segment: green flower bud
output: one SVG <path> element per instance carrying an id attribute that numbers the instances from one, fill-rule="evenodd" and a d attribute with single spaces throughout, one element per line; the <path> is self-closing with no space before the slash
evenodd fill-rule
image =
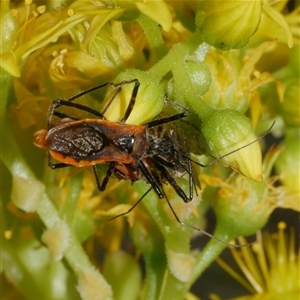
<path id="1" fill-rule="evenodd" d="M 123 81 L 129 81 L 135 79 L 135 78 L 139 80 L 140 84 L 135 104 L 131 113 L 127 121 L 128 124 L 142 124 L 154 118 L 163 108 L 165 94 L 162 86 L 156 78 L 148 73 L 137 70 L 129 70 L 122 73 L 116 78 L 115 83 L 119 83 Z M 113 101 L 105 113 L 105 115 L 109 120 L 118 121 L 122 119 L 128 106 L 128 104 L 131 98 L 134 83 L 122 85 L 122 90 Z M 103 105 L 104 108 L 110 99 L 111 99 L 112 93 L 108 93 L 106 100 Z"/>
<path id="2" fill-rule="evenodd" d="M 194 273 L 199 276 L 207 267 L 211 262 L 215 260 L 226 246 L 226 242 L 232 244 L 232 241 L 238 237 L 251 235 L 261 228 L 265 225 L 273 208 L 273 203 L 267 198 L 274 199 L 269 195 L 269 191 L 268 181 L 255 182 L 238 174 L 228 181 L 224 181 L 219 178 L 210 178 L 209 180 L 214 186 L 219 187 L 219 197 L 214 201 L 213 206 L 217 220 L 216 228 L 213 234 L 218 240 L 211 239 L 202 252 L 197 258 Z"/>
<path id="3" fill-rule="evenodd" d="M 289 188 L 294 191 L 300 192 L 300 176 L 299 172 L 300 168 L 300 151 L 299 134 L 299 130 L 297 129 L 289 133 L 287 137 L 281 145 L 283 149 L 275 163 L 276 172 L 280 175 L 280 179 L 284 186 Z"/>
<path id="4" fill-rule="evenodd" d="M 237 111 L 225 109 L 223 110 L 216 111 L 209 117 L 204 120 L 201 126 L 201 131 L 206 141 L 206 147 L 210 155 L 217 159 L 222 157 L 221 161 L 224 165 L 228 166 L 249 178 L 258 181 L 262 179 L 262 162 L 261 151 L 258 143 L 252 143 L 257 139 L 254 133 L 249 119 Z M 228 154 L 233 151 L 235 153 Z"/>
<path id="5" fill-rule="evenodd" d="M 217 226 L 214 234 L 220 237 L 228 236 L 228 241 L 239 236 L 245 236 L 253 234 L 259 229 L 263 227 L 267 221 L 270 213 L 272 210 L 269 201 L 266 201 L 266 191 L 268 187 L 267 183 L 265 181 L 255 182 L 239 175 L 238 175 L 233 178 L 229 184 L 225 183 L 224 184 L 219 191 L 219 197 L 214 204 L 214 208 L 217 219 Z"/>
<path id="6" fill-rule="evenodd" d="M 211 84 L 211 74 L 209 69 L 206 63 L 198 61 L 188 60 L 185 65 L 187 73 L 189 74 L 189 79 L 190 79 L 193 86 L 193 87 L 198 94 L 198 95 L 202 95 L 206 93 L 209 88 Z"/>
<path id="7" fill-rule="evenodd" d="M 172 70 L 174 77 L 174 98 L 178 102 L 184 103 L 184 98 L 191 104 L 197 106 L 199 105 L 199 96 L 205 94 L 209 88 L 211 84 L 211 74 L 209 69 L 206 63 L 200 61 L 196 60 L 186 60 L 183 65 L 178 64 L 173 66 Z M 172 93 L 168 95 L 173 99 Z M 178 57 L 178 62 L 180 59 Z"/>
<path id="8" fill-rule="evenodd" d="M 245 47 L 247 44 L 249 39 L 256 31 L 260 22 L 261 12 L 261 1 L 252 0 L 248 1 L 241 0 L 229 1 L 219 1 L 203 0 L 205 1 L 200 1 L 196 17 L 196 25 L 205 42 L 223 50 L 238 49 Z"/>
<path id="9" fill-rule="evenodd" d="M 286 85 L 283 102 L 281 104 L 281 115 L 287 125 L 299 127 L 300 125 L 300 79 L 298 78 L 294 78 L 296 79 L 291 79 Z"/>

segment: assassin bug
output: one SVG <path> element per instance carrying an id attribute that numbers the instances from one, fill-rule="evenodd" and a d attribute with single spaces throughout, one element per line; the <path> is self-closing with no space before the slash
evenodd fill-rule
<path id="1" fill-rule="evenodd" d="M 183 111 L 167 117 L 154 120 L 142 125 L 125 124 L 134 107 L 140 84 L 137 79 L 115 83 L 107 83 L 84 91 L 66 100 L 60 99 L 54 100 L 48 112 L 48 129 L 35 132 L 35 145 L 41 148 L 48 148 L 48 166 L 54 169 L 72 166 L 79 167 L 92 166 L 98 190 L 104 191 L 112 174 L 119 179 L 135 181 L 142 179 L 146 180 L 151 186 L 146 192 L 128 211 L 114 217 L 109 220 L 128 213 L 153 189 L 159 198 L 165 198 L 175 218 L 180 224 L 202 232 L 210 237 L 218 240 L 222 243 L 226 243 L 199 228 L 180 221 L 163 190 L 163 184 L 169 183 L 177 194 L 185 203 L 193 200 L 193 189 L 197 192 L 196 187 L 197 182 L 193 172 L 190 154 L 185 145 L 179 142 L 176 130 L 168 128 L 164 125 L 186 118 L 189 111 L 177 104 L 172 104 Z M 105 118 L 104 114 L 108 107 L 119 93 L 125 84 L 134 84 L 128 106 L 122 119 L 118 122 L 109 121 Z M 91 92 L 111 85 L 114 91 L 110 100 L 102 112 L 73 101 Z M 67 114 L 60 110 L 61 107 L 71 107 L 89 113 L 95 117 L 81 119 Z M 186 172 L 189 177 L 189 195 L 177 184 L 176 179 L 184 175 Z M 109 164 L 103 182 L 100 183 L 96 164 Z M 224 157 L 249 145 L 248 144 L 225 155 L 209 164 L 214 163 Z M 57 116 L 60 120 L 56 125 L 52 119 Z M 195 162 L 201 166 L 205 166 Z"/>
<path id="2" fill-rule="evenodd" d="M 159 141 L 148 131 L 152 128 L 184 118 L 188 114 L 187 110 L 169 117 L 151 121 L 143 125 L 130 125 L 125 123 L 133 108 L 140 85 L 138 79 L 124 81 L 118 84 L 108 83 L 85 91 L 67 100 L 58 99 L 54 100 L 48 115 L 48 130 L 41 130 L 35 133 L 35 145 L 41 148 L 49 148 L 48 165 L 53 169 L 71 166 L 81 167 L 92 166 L 99 191 L 104 191 L 112 174 L 121 179 L 128 179 L 135 181 L 144 177 L 150 184 L 159 197 L 163 199 L 164 195 L 159 180 L 167 180 L 185 202 L 192 200 L 192 195 L 188 196 L 182 191 L 166 168 L 172 168 L 175 173 L 175 168 L 181 168 L 176 164 L 179 159 L 170 162 L 166 157 L 165 150 L 171 147 L 166 153 L 170 159 L 170 150 L 173 149 L 171 143 L 167 144 L 167 137 L 170 141 L 175 133 L 170 132 Z M 81 104 L 72 102 L 82 96 L 95 90 L 109 85 L 116 89 L 109 104 L 121 90 L 121 85 L 134 83 L 130 101 L 123 118 L 118 123 L 107 120 L 102 113 Z M 73 107 L 90 113 L 97 117 L 92 119 L 79 119 L 57 110 L 61 106 Z M 110 164 L 105 177 L 100 185 L 96 164 Z M 189 159 L 181 155 L 180 160 L 185 161 L 188 168 L 186 171 L 192 175 Z M 159 179 L 151 173 L 154 166 L 161 175 Z M 61 118 L 60 124 L 54 125 L 53 116 Z M 52 158 L 60 162 L 53 163 Z M 193 181 L 191 176 L 190 182 L 192 186 Z M 164 149 L 160 148 L 164 144 Z M 187 157 L 189 153 L 184 153 Z"/>

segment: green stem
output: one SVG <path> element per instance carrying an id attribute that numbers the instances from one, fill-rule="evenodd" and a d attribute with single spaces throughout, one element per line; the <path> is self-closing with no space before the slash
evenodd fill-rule
<path id="1" fill-rule="evenodd" d="M 180 92 L 184 97 L 189 104 L 193 109 L 200 117 L 203 120 L 210 117 L 214 110 L 202 100 L 201 96 L 199 96 L 199 92 L 195 89 L 190 77 L 190 75 L 186 63 L 187 60 L 191 59 L 192 55 L 199 45 L 199 40 L 197 44 L 198 37 L 196 33 L 189 40 L 184 43 L 178 44 L 173 47 L 158 63 L 148 70 L 151 75 L 160 80 L 170 71 L 173 73 L 174 82 L 177 87 L 177 94 Z"/>
<path id="2" fill-rule="evenodd" d="M 19 291 L 28 299 L 49 299 L 44 290 L 42 286 L 39 284 L 31 273 L 32 272 L 24 262 L 20 256 L 18 248 L 10 242 L 3 238 L 1 248 L 3 262 L 4 272 L 7 277 L 11 279 L 18 288 Z"/>
<path id="3" fill-rule="evenodd" d="M 156 55 L 157 60 L 159 60 L 168 53 L 166 48 L 158 26 L 156 22 L 145 15 L 144 14 L 140 14 L 139 18 L 137 20 L 143 29 L 145 34 L 147 37 L 151 47 L 154 51 Z"/>
<path id="4" fill-rule="evenodd" d="M 24 160 L 13 138 L 13 135 L 7 122 L 3 122 L 6 126 L 6 134 L 1 149 L 1 158 L 3 162 L 10 171 L 13 177 L 16 176 L 20 176 L 26 180 L 36 180 L 33 173 L 27 165 Z M 85 252 L 72 231 L 70 229 L 70 238 L 68 247 L 65 252 L 65 256 L 69 263 L 75 270 L 79 265 L 88 266 L 92 266 Z M 46 193 L 44 193 L 41 198 L 39 204 L 37 208 L 37 212 L 39 216 L 48 229 L 50 228 L 62 220 L 61 219 L 57 210 L 51 201 Z"/>
<path id="5" fill-rule="evenodd" d="M 5 115 L 7 99 L 10 83 L 10 76 L 4 76 L 7 74 L 1 74 L 0 81 L 1 90 L 1 97 L 0 101 L 1 105 L 1 141 L 0 158 L 11 173 L 12 177 L 21 177 L 29 182 L 35 181 L 41 184 L 35 177 L 33 173 L 26 163 L 19 149 L 15 140 L 9 123 Z M 65 257 L 70 265 L 76 273 L 78 267 L 89 267 L 92 265 L 89 259 L 75 235 L 70 227 L 69 228 L 70 234 L 68 246 L 64 253 Z M 62 221 L 57 210 L 46 193 L 42 193 L 36 211 L 39 216 L 48 229 L 49 228 Z"/>
<path id="6" fill-rule="evenodd" d="M 220 254 L 220 253 L 228 246 L 218 241 L 211 239 L 204 249 L 202 251 L 198 257 L 197 257 L 191 280 L 190 280 L 189 284 L 192 285 L 196 279 L 200 277 L 200 276 Z"/>
<path id="7" fill-rule="evenodd" d="M 0 15 L 1 21 L 2 19 L 5 15 L 5 14 L 9 13 L 9 9 L 10 1 L 1 1 L 0 6 L 1 10 L 0 8 Z"/>
<path id="8" fill-rule="evenodd" d="M 75 219 L 76 212 L 78 208 L 78 201 L 80 193 L 82 188 L 83 172 L 82 172 L 70 177 L 68 180 L 68 192 L 66 200 L 60 213 L 61 217 L 71 226 L 72 226 Z"/>
<path id="9" fill-rule="evenodd" d="M 162 287 L 163 288 L 160 293 L 160 297 L 159 300 L 171 300 L 169 299 L 176 300 L 180 300 L 185 299 L 185 297 L 188 291 L 188 287 L 186 282 L 184 282 L 180 281 L 176 278 L 168 271 L 166 274 L 164 284 Z"/>

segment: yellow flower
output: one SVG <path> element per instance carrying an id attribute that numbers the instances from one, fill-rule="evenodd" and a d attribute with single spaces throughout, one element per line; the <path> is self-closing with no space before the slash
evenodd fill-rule
<path id="1" fill-rule="evenodd" d="M 294 300 L 299 299 L 300 285 L 299 270 L 300 266 L 299 253 L 299 247 L 296 251 L 295 231 L 291 229 L 289 234 L 285 233 L 286 224 L 283 222 L 278 223 L 278 233 L 274 235 L 258 232 L 257 235 L 257 242 L 250 247 L 244 247 L 239 249 L 235 248 L 230 248 L 233 256 L 240 269 L 244 275 L 244 278 L 236 272 L 232 268 L 219 258 L 217 261 L 220 265 L 225 270 L 253 294 L 234 298 L 234 300 L 266 300 L 285 299 Z M 247 241 L 243 238 L 239 238 L 239 244 L 247 244 Z"/>
<path id="2" fill-rule="evenodd" d="M 160 24 L 165 31 L 170 31 L 172 24 L 171 15 L 167 6 L 163 1 L 137 1 L 131 2 L 115 1 L 114 6 L 110 3 L 91 1 L 74 1 L 69 7 L 59 8 L 51 11 L 47 11 L 45 6 L 36 7 L 31 0 L 26 0 L 24 6 L 19 6 L 9 11 L 9 1 L 1 1 L 1 26 L 6 30 L 6 34 L 2 35 L 1 46 L 1 55 L 0 66 L 13 76 L 20 77 L 20 67 L 23 61 L 27 59 L 30 54 L 44 46 L 56 41 L 67 32 L 70 34 L 80 52 L 76 51 L 72 54 L 68 53 L 67 57 L 59 57 L 61 65 L 66 58 L 67 65 L 73 66 L 79 71 L 95 76 L 104 68 L 104 73 L 109 71 L 114 74 L 121 61 L 127 60 L 133 57 L 133 50 L 123 31 L 121 23 L 113 22 L 104 30 L 100 30 L 105 27 L 109 21 L 114 19 L 131 16 L 133 20 L 141 13 Z"/>
<path id="3" fill-rule="evenodd" d="M 205 60 L 212 74 L 212 83 L 207 93 L 203 95 L 203 98 L 207 104 L 216 109 L 221 109 L 228 108 L 237 110 L 244 113 L 251 107 L 251 115 L 252 123 L 255 127 L 261 116 L 262 112 L 262 103 L 257 88 L 265 84 L 274 80 L 271 74 L 267 72 L 259 72 L 256 67 L 256 65 L 263 55 L 272 47 L 276 46 L 276 42 L 264 42 L 258 48 L 246 50 L 241 62 L 241 53 L 238 51 L 222 52 L 218 50 L 210 50 Z"/>

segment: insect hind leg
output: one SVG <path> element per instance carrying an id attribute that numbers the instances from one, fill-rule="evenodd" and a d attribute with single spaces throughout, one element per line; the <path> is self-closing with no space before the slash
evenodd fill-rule
<path id="1" fill-rule="evenodd" d="M 167 170 L 165 167 L 158 163 L 155 163 L 156 167 L 161 173 L 167 181 L 172 187 L 180 198 L 186 203 L 190 202 L 192 199 L 192 197 L 188 197 L 184 191 L 182 189 L 177 183 L 176 181 Z M 165 197 L 165 194 L 164 195 Z"/>

